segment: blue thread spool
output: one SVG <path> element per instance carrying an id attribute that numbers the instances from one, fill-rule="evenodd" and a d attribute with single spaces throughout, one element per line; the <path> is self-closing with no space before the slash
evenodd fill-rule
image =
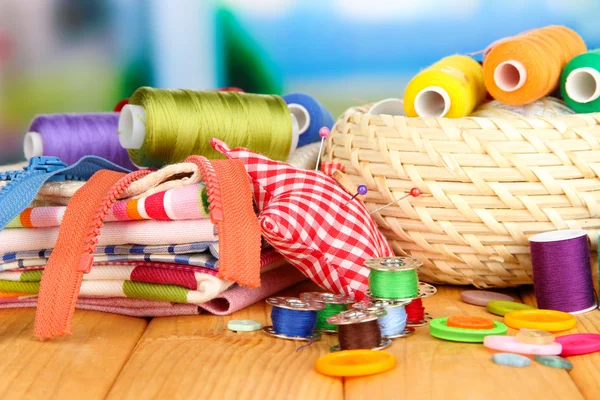
<path id="1" fill-rule="evenodd" d="M 410 302 L 406 301 L 386 300 L 366 300 L 352 305 L 355 309 L 367 312 L 375 312 L 385 310 L 387 314 L 379 318 L 379 323 L 382 335 L 390 339 L 400 338 L 408 336 L 414 333 L 415 329 L 411 327 L 407 327 L 407 314 L 404 306 Z"/>
<path id="2" fill-rule="evenodd" d="M 273 306 L 271 313 L 272 325 L 263 327 L 263 332 L 271 336 L 290 340 L 309 341 L 319 340 L 322 334 L 314 331 L 317 319 L 317 312 L 325 308 L 324 304 L 312 301 L 299 299 L 292 297 L 273 297 L 266 299 L 267 303 Z"/>
<path id="3" fill-rule="evenodd" d="M 318 142 L 322 139 L 318 131 L 323 127 L 332 128 L 334 124 L 334 119 L 327 109 L 326 109 L 313 97 L 307 94 L 301 93 L 288 93 L 282 97 L 287 104 L 290 112 L 295 116 L 299 126 L 299 134 L 298 147 L 313 143 Z"/>

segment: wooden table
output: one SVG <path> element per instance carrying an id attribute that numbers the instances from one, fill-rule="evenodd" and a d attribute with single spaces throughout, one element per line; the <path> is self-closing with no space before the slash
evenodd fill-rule
<path id="1" fill-rule="evenodd" d="M 270 310 L 263 301 L 228 317 L 219 317 L 208 315 L 146 319 L 134 318 L 89 311 L 77 311 L 74 320 L 74 335 L 43 343 L 33 337 L 34 309 L 0 310 L 0 398 L 5 399 L 149 399 L 258 399 L 367 399 L 372 400 L 395 399 L 562 399 L 600 399 L 600 353 L 570 358 L 575 368 L 570 372 L 545 367 L 537 363 L 523 369 L 494 365 L 490 354 L 482 345 L 453 343 L 432 338 L 425 327 L 409 338 L 395 340 L 388 350 L 396 355 L 399 365 L 392 371 L 371 377 L 342 379 L 323 376 L 314 371 L 315 360 L 326 353 L 336 341 L 336 336 L 328 336 L 299 352 L 295 351 L 299 343 L 271 338 L 259 332 L 235 333 L 226 329 L 229 319 L 251 319 L 268 322 Z M 462 303 L 459 298 L 462 288 L 439 286 L 437 295 L 423 301 L 429 313 L 437 317 L 455 314 L 490 316 L 483 308 Z M 571 332 L 597 332 L 600 328 L 600 310 L 578 316 L 578 326 Z M 530 288 L 512 294 L 525 303 L 534 304 L 535 300 Z M 291 295 L 314 289 L 313 284 L 304 283 L 286 292 Z"/>

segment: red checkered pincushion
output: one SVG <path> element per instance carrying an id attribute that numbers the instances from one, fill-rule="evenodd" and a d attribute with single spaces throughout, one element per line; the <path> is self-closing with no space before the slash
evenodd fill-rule
<path id="1" fill-rule="evenodd" d="M 243 148 L 230 149 L 221 140 L 213 139 L 210 144 L 229 159 L 239 159 L 243 161 L 252 184 L 255 199 L 260 213 L 259 218 L 263 235 L 270 244 L 308 277 L 325 289 L 334 293 L 344 293 L 359 299 L 363 297 L 368 287 L 368 270 L 363 265 L 367 259 L 388 256 L 393 256 L 393 252 L 362 203 L 357 198 L 344 205 L 352 197 L 336 184 L 334 180 L 320 172 L 298 169 L 282 162 L 277 162 Z"/>

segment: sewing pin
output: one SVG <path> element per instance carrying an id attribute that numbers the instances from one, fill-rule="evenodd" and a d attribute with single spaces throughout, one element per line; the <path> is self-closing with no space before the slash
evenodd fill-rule
<path id="1" fill-rule="evenodd" d="M 421 193 L 419 189 L 415 187 L 410 190 L 410 192 L 399 198 L 385 205 L 378 208 L 370 213 L 370 215 L 371 215 L 379 211 L 396 203 L 410 196 L 414 197 L 418 197 Z"/>
<path id="2" fill-rule="evenodd" d="M 315 171 L 319 171 L 320 160 L 324 145 L 325 141 L 325 137 L 326 139 L 328 137 L 330 133 L 330 129 L 326 127 L 322 127 L 319 131 L 319 135 L 321 138 L 321 143 L 320 147 L 316 164 Z"/>
<path id="3" fill-rule="evenodd" d="M 345 206 L 359 195 L 363 195 L 367 194 L 368 190 L 368 188 L 364 185 L 359 185 L 357 189 L 357 193 L 352 196 L 344 205 Z"/>

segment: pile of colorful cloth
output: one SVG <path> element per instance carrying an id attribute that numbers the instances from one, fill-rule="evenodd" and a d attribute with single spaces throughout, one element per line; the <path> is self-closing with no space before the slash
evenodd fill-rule
<path id="1" fill-rule="evenodd" d="M 303 275 L 274 250 L 263 244 L 260 254 L 260 286 L 239 284 L 236 279 L 229 279 L 220 274 L 219 265 L 221 259 L 219 225 L 211 217 L 211 197 L 206 174 L 196 163 L 187 162 L 168 166 L 142 176 L 127 187 L 105 212 L 100 223 L 98 240 L 93 247 L 93 264 L 87 273 L 83 273 L 76 304 L 77 308 L 137 316 L 195 315 L 203 310 L 220 315 L 232 313 L 305 279 Z M 60 237 L 61 223 L 69 217 L 69 202 L 86 182 L 77 180 L 58 180 L 43 183 L 28 207 L 11 217 L 0 232 L 0 308 L 35 307 L 45 268 Z M 236 196 L 236 193 L 221 193 L 221 196 Z M 4 192 L 8 187 L 0 189 L 0 201 Z M 71 285 L 66 277 L 63 285 Z"/>

